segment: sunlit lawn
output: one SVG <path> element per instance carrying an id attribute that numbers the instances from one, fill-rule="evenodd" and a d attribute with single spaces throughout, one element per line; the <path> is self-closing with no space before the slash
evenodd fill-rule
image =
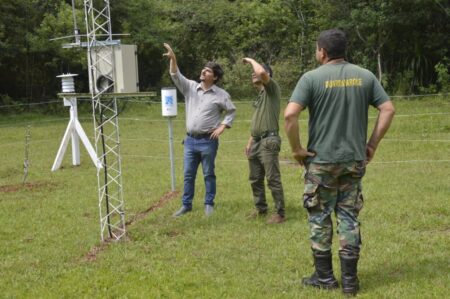
<path id="1" fill-rule="evenodd" d="M 107 298 L 115 297 L 168 298 L 339 298 L 342 293 L 305 289 L 300 284 L 301 278 L 313 272 L 306 214 L 300 203 L 303 185 L 300 168 L 293 163 L 284 132 L 281 155 L 282 175 L 286 196 L 287 223 L 269 227 L 264 220 L 247 220 L 246 216 L 253 208 L 246 161 L 243 150 L 247 140 L 252 109 L 250 102 L 237 102 L 238 113 L 235 125 L 222 136 L 216 166 L 218 189 L 215 214 L 207 219 L 203 211 L 203 181 L 199 172 L 193 212 L 179 219 L 170 216 L 180 205 L 179 195 L 164 203 L 143 217 L 135 217 L 155 204 L 170 191 L 170 169 L 167 119 L 162 118 L 160 105 L 131 102 L 120 116 L 121 147 L 126 219 L 135 221 L 129 226 L 126 240 L 100 246 L 100 233 L 96 171 L 86 151 L 82 150 L 82 164 L 77 167 L 71 165 L 70 146 L 60 170 L 51 173 L 51 167 L 68 121 L 68 114 L 52 115 L 30 114 L 15 116 L 2 115 L 0 119 L 0 241 L 0 297 L 35 298 L 72 297 Z M 368 167 L 364 183 L 365 206 L 361 213 L 363 244 L 359 270 L 361 289 L 359 297 L 376 298 L 443 298 L 448 296 L 450 281 L 450 129 L 450 101 L 449 97 L 409 100 L 396 98 L 397 115 L 374 160 Z M 180 104 L 178 117 L 174 120 L 176 177 L 176 190 L 182 190 L 182 140 L 184 136 L 184 107 Z M 26 127 L 31 124 L 28 183 L 22 187 Z M 93 135 L 91 116 L 86 108 L 79 118 L 89 137 Z M 303 113 L 300 121 L 302 140 L 306 143 L 307 113 Z M 334 265 L 338 279 L 340 275 L 335 237 L 334 244 Z M 371 108 L 369 128 L 373 126 L 376 110 Z M 268 191 L 269 204 L 273 205 Z"/>

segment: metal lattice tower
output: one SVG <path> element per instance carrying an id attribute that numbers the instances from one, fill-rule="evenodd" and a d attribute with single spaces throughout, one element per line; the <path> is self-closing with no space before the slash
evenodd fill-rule
<path id="1" fill-rule="evenodd" d="M 126 233 L 125 222 L 120 148 L 117 97 L 107 95 L 114 92 L 115 84 L 114 45 L 121 43 L 112 39 L 112 32 L 109 0 L 96 1 L 92 0 L 84 0 L 85 17 L 87 41 L 87 49 L 89 69 L 89 83 L 92 100 L 95 140 L 95 147 L 99 161 L 103 167 L 97 168 L 98 192 L 101 236 L 102 242 L 106 238 L 117 240 L 121 239 Z"/>

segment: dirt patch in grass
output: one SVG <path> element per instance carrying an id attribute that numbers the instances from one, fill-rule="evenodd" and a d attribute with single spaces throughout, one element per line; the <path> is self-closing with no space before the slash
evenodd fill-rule
<path id="1" fill-rule="evenodd" d="M 34 182 L 32 183 L 19 184 L 11 185 L 6 185 L 0 186 L 0 193 L 9 193 L 16 192 L 24 190 L 31 191 L 45 189 L 50 189 L 56 186 L 54 183 L 46 182 Z"/>
<path id="2" fill-rule="evenodd" d="M 180 235 L 182 233 L 175 231 L 167 231 L 169 232 L 165 232 L 164 235 L 168 236 L 166 237 L 174 238 Z"/>
<path id="3" fill-rule="evenodd" d="M 126 226 L 129 226 L 140 220 L 145 218 L 148 214 L 158 209 L 163 207 L 167 202 L 174 198 L 178 197 L 179 193 L 177 190 L 173 192 L 169 192 L 165 194 L 154 204 L 144 211 L 137 214 L 132 217 L 132 219 L 126 222 Z M 114 238 L 106 238 L 103 243 L 93 248 L 85 255 L 84 259 L 88 262 L 94 262 L 97 258 L 98 254 L 105 250 L 110 244 L 116 241 Z M 120 241 L 127 241 L 131 240 L 129 236 L 125 235 Z M 178 234 L 175 232 L 170 232 L 169 236 L 173 237 Z"/>
<path id="4" fill-rule="evenodd" d="M 150 213 L 164 206 L 167 202 L 176 197 L 178 197 L 179 193 L 179 191 L 175 191 L 173 192 L 169 192 L 165 194 L 154 204 L 144 211 L 137 214 L 133 216 L 131 220 L 127 221 L 126 224 L 127 226 L 131 225 L 135 222 L 140 220 L 144 218 Z"/>
<path id="5" fill-rule="evenodd" d="M 110 238 L 105 239 L 100 245 L 94 247 L 84 256 L 84 260 L 88 262 L 94 262 L 97 258 L 98 254 L 102 252 L 108 248 L 109 244 L 113 243 L 118 241 L 114 238 L 108 237 Z M 130 238 L 126 235 L 119 240 L 121 242 L 131 241 L 130 240 Z"/>
<path id="6" fill-rule="evenodd" d="M 88 262 L 92 262 L 96 260 L 97 258 L 98 253 L 102 252 L 103 250 L 107 248 L 110 242 L 111 241 L 105 240 L 105 242 L 104 242 L 98 246 L 96 246 L 89 251 L 85 256 L 85 260 Z"/>
<path id="7" fill-rule="evenodd" d="M 445 226 L 443 227 L 438 227 L 431 229 L 418 229 L 419 233 L 428 235 L 429 234 L 437 234 L 450 235 L 450 228 L 449 226 Z"/>

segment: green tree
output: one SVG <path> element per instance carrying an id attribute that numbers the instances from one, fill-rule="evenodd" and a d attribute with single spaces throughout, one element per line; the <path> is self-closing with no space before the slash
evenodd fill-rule
<path id="1" fill-rule="evenodd" d="M 231 0 L 116 0 L 110 1 L 113 33 L 127 33 L 131 35 L 118 37 L 124 43 L 136 44 L 138 48 L 139 69 L 141 90 L 155 89 L 171 83 L 167 70 L 167 61 L 162 58 L 163 42 L 170 43 L 178 56 L 180 68 L 188 78 L 196 78 L 203 64 L 209 60 L 219 61 L 226 69 L 224 85 L 238 96 L 248 96 L 253 94 L 248 85 L 248 69 L 242 66 L 240 61 L 243 56 L 251 56 L 259 61 L 271 63 L 284 94 L 289 94 L 302 73 L 315 67 L 315 41 L 320 31 L 334 27 L 342 28 L 347 32 L 349 39 L 348 59 L 375 72 L 390 93 L 419 92 L 434 89 L 445 90 L 445 67 L 449 65 L 444 58 L 449 56 L 450 8 L 447 0 L 409 0 L 406 5 L 404 0 Z M 55 95 L 60 89 L 56 75 L 68 71 L 78 73 L 77 90 L 87 91 L 86 48 L 62 49 L 61 44 L 73 41 L 72 39 L 48 41 L 54 37 L 73 35 L 71 0 L 1 0 L 0 8 L 0 97 L 26 101 Z M 76 19 L 81 32 L 85 32 L 83 0 L 76 0 Z M 103 6 L 103 0 L 96 0 L 96 4 Z"/>

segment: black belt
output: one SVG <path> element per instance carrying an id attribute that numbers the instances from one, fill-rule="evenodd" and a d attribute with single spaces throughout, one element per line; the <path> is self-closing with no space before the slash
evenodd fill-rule
<path id="1" fill-rule="evenodd" d="M 267 132 L 263 132 L 261 135 L 257 136 L 252 136 L 254 141 L 257 142 L 265 138 L 274 136 L 278 136 L 278 132 L 276 131 L 265 131 Z"/>
<path id="2" fill-rule="evenodd" d="M 211 133 L 195 134 L 187 133 L 187 136 L 191 137 L 195 139 L 204 139 L 208 138 L 208 140 L 211 136 Z"/>

